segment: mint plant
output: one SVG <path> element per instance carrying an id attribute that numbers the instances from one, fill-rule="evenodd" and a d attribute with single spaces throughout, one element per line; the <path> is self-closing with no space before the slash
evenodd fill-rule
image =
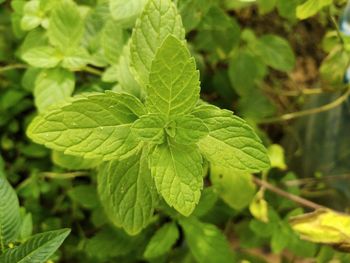
<path id="1" fill-rule="evenodd" d="M 104 161 L 99 168 L 98 185 L 100 198 L 111 221 L 118 227 L 123 227 L 129 234 L 137 234 L 151 222 L 160 195 L 169 206 L 185 216 L 190 216 L 199 201 L 203 187 L 203 159 L 213 164 L 227 167 L 233 171 L 252 173 L 269 168 L 269 161 L 264 147 L 250 126 L 231 112 L 204 103 L 199 100 L 200 86 L 199 73 L 196 69 L 195 61 L 186 47 L 181 19 L 171 1 L 149 1 L 136 23 L 131 39 L 130 48 L 131 67 L 135 77 L 146 94 L 144 102 L 130 94 L 109 91 L 99 94 L 90 94 L 74 97 L 68 102 L 45 111 L 33 120 L 27 131 L 28 136 L 36 142 L 58 151 L 86 158 L 96 158 Z M 159 27 L 155 28 L 155 20 Z"/>

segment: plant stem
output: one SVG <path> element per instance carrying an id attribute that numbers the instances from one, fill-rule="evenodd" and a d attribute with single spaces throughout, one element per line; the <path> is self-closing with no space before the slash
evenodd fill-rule
<path id="1" fill-rule="evenodd" d="M 276 90 L 269 88 L 262 88 L 262 90 L 267 92 L 283 96 L 293 96 L 310 95 L 314 95 L 321 94 L 327 92 L 335 92 L 332 90 L 327 90 L 320 88 L 307 89 L 295 90 Z"/>
<path id="2" fill-rule="evenodd" d="M 95 68 L 88 66 L 87 66 L 83 68 L 83 71 L 85 71 L 92 74 L 99 76 L 102 76 L 103 72 Z"/>
<path id="3" fill-rule="evenodd" d="M 17 69 L 23 69 L 28 67 L 24 64 L 11 64 L 13 65 L 9 65 L 2 67 L 0 67 L 0 73 L 3 72 L 12 70 Z"/>
<path id="4" fill-rule="evenodd" d="M 325 208 L 325 207 L 306 199 L 295 195 L 280 189 L 265 181 L 263 181 L 253 176 L 253 182 L 258 185 L 263 187 L 268 190 L 288 199 L 305 207 L 307 207 L 316 210 L 316 209 Z"/>
<path id="5" fill-rule="evenodd" d="M 278 117 L 274 117 L 265 119 L 260 121 L 259 124 L 265 124 L 278 122 L 282 121 L 286 121 L 301 117 L 318 113 L 324 112 L 330 110 L 339 106 L 347 99 L 350 94 L 350 88 L 346 88 L 348 89 L 342 95 L 332 102 L 324 105 L 320 107 L 306 110 L 302 110 L 302 111 L 285 114 Z"/>

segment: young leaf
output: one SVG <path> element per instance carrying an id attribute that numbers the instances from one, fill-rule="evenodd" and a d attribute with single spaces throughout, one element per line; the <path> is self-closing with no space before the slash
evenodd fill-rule
<path id="1" fill-rule="evenodd" d="M 150 113 L 163 113 L 168 117 L 176 115 L 188 113 L 193 109 L 199 98 L 200 87 L 199 86 L 199 73 L 196 69 L 194 58 L 191 56 L 184 43 L 175 37 L 176 36 L 169 35 L 164 41 L 158 50 L 152 63 L 149 78 L 149 84 L 147 88 L 146 106 Z"/>
<path id="2" fill-rule="evenodd" d="M 73 73 L 60 68 L 51 69 L 42 71 L 37 77 L 35 84 L 34 95 L 36 107 L 38 108 L 39 112 L 43 112 L 45 110 L 50 106 L 59 102 L 71 96 L 74 90 L 75 82 L 74 74 Z"/>
<path id="3" fill-rule="evenodd" d="M 187 146 L 170 143 L 165 143 L 157 146 L 150 156 L 151 164 L 151 171 L 154 178 L 157 189 L 169 206 L 174 207 L 177 211 L 186 216 L 190 215 L 194 209 L 200 198 L 200 193 L 203 186 L 202 171 L 202 158 L 197 147 L 195 145 L 191 146 Z"/>
<path id="4" fill-rule="evenodd" d="M 168 252 L 177 240 L 179 237 L 179 232 L 177 227 L 175 223 L 171 222 L 164 225 L 159 229 L 157 231 L 151 239 L 148 244 L 144 253 L 144 257 L 150 259 L 159 257 L 163 255 Z"/>
<path id="5" fill-rule="evenodd" d="M 148 83 L 150 69 L 157 50 L 164 40 L 169 34 L 172 34 L 180 39 L 184 39 L 184 30 L 182 24 L 180 15 L 177 12 L 175 5 L 169 0 L 149 0 L 144 9 L 140 17 L 136 22 L 131 39 L 131 65 L 137 80 L 144 89 Z"/>
<path id="6" fill-rule="evenodd" d="M 23 8 L 23 12 L 24 14 L 21 20 L 21 28 L 26 31 L 32 30 L 41 24 L 44 18 L 41 15 L 40 5 L 40 1 L 38 0 L 32 0 L 30 1 L 25 3 L 24 7 Z"/>
<path id="7" fill-rule="evenodd" d="M 164 134 L 164 129 L 166 125 L 166 121 L 163 115 L 159 114 L 150 114 L 142 116 L 136 121 L 135 121 L 131 128 L 131 131 L 138 137 L 142 140 L 155 143 L 160 144 L 164 142 L 165 135 Z"/>
<path id="8" fill-rule="evenodd" d="M 57 47 L 62 51 L 66 51 L 64 50 L 78 45 L 81 40 L 84 30 L 84 25 L 83 20 L 80 15 L 78 7 L 73 0 L 61 0 L 54 8 L 50 16 L 49 26 L 48 30 L 48 34 L 49 40 L 51 44 Z"/>
<path id="9" fill-rule="evenodd" d="M 179 221 L 183 229 L 185 234 L 185 238 L 190 249 L 193 255 L 198 262 L 205 263 L 228 263 L 237 262 L 234 258 L 233 252 L 231 250 L 228 242 L 223 234 L 214 225 L 200 222 L 200 221 L 193 217 L 191 217 L 186 219 L 182 219 Z"/>
<path id="10" fill-rule="evenodd" d="M 145 4 L 147 3 L 147 0 L 130 0 L 126 1 L 122 0 L 110 0 L 109 5 L 110 11 L 114 20 L 115 20 L 120 24 L 127 26 L 133 25 L 136 19 L 143 9 Z"/>
<path id="11" fill-rule="evenodd" d="M 249 125 L 243 120 L 236 116 L 232 115 L 232 112 L 226 110 L 222 110 L 212 105 L 201 105 L 192 112 L 193 115 L 201 119 L 209 129 L 209 135 L 200 140 L 198 144 L 201 151 L 209 161 L 215 165 L 224 167 L 238 171 L 251 172 L 251 173 L 266 169 L 269 167 L 269 161 L 266 150 L 258 137 Z"/>
<path id="12" fill-rule="evenodd" d="M 119 158 L 125 158 L 139 149 L 140 143 L 130 131 L 131 124 L 140 116 L 145 114 L 144 108 L 141 102 L 133 96 L 122 93 L 115 93 L 110 91 L 102 94 L 91 94 L 84 96 L 79 96 L 66 103 L 37 116 L 28 127 L 27 133 L 30 138 L 39 144 L 43 144 L 50 148 L 70 154 L 80 156 L 87 158 L 100 158 L 105 160 L 109 160 Z"/>
<path id="13" fill-rule="evenodd" d="M 8 243 L 16 241 L 21 224 L 21 219 L 19 207 L 19 202 L 15 191 L 6 179 L 6 178 L 0 166 L 0 248 L 3 250 Z M 1 163 L 1 156 L 0 161 Z"/>
<path id="14" fill-rule="evenodd" d="M 135 235 L 148 225 L 153 215 L 156 198 L 156 192 L 148 165 L 146 150 L 144 150 L 122 161 L 117 160 L 109 162 L 103 163 L 100 168 L 98 175 L 98 190 L 100 198 L 107 214 L 112 222 L 117 226 L 122 228 L 131 235 Z"/>
<path id="15" fill-rule="evenodd" d="M 16 262 L 25 263 L 41 263 L 46 262 L 51 255 L 56 251 L 70 233 L 70 229 L 62 229 L 60 230 L 50 231 L 34 235 L 24 243 L 17 247 L 16 248 L 7 250 L 0 258 L 0 262 L 5 263 L 12 263 Z"/>
<path id="16" fill-rule="evenodd" d="M 175 134 L 174 139 L 177 143 L 181 144 L 185 144 L 185 145 L 197 143 L 200 139 L 208 135 L 209 132 L 207 127 L 205 125 L 202 120 L 191 115 L 182 115 L 184 116 L 179 116 L 175 118 L 176 125 L 175 130 Z"/>
<path id="17" fill-rule="evenodd" d="M 62 59 L 62 55 L 54 48 L 50 46 L 41 46 L 37 47 L 31 48 L 25 51 L 22 55 L 22 59 L 30 65 L 34 67 L 43 68 L 52 68 L 56 66 L 60 63 Z"/>

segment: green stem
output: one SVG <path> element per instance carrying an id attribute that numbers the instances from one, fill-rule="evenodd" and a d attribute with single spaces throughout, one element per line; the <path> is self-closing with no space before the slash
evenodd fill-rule
<path id="1" fill-rule="evenodd" d="M 99 76 L 102 76 L 103 74 L 103 72 L 95 68 L 88 66 L 87 66 L 83 68 L 83 71 L 85 71 L 92 74 Z"/>
<path id="2" fill-rule="evenodd" d="M 266 124 L 278 122 L 291 120 L 297 118 L 323 112 L 330 110 L 339 106 L 344 102 L 346 101 L 350 94 L 350 88 L 347 88 L 347 89 L 342 95 L 332 102 L 324 105 L 320 107 L 306 110 L 302 110 L 302 111 L 285 114 L 278 117 L 274 117 L 265 119 L 260 121 L 259 124 Z"/>
<path id="3" fill-rule="evenodd" d="M 13 65 L 9 65 L 2 67 L 0 67 L 0 73 L 16 69 L 23 69 L 28 67 L 24 64 L 11 64 Z"/>

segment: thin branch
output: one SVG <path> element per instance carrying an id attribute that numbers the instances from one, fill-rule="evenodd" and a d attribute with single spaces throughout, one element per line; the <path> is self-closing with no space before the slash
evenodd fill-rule
<path id="1" fill-rule="evenodd" d="M 260 121 L 259 123 L 261 124 L 265 124 L 278 122 L 291 120 L 297 118 L 314 114 L 324 112 L 330 110 L 339 106 L 344 102 L 345 102 L 348 97 L 350 94 L 350 88 L 347 88 L 347 89 L 342 95 L 332 102 L 316 108 L 306 110 L 302 110 L 302 111 L 285 114 L 278 117 L 274 117 L 265 119 Z"/>
<path id="2" fill-rule="evenodd" d="M 265 181 L 263 181 L 255 177 L 253 177 L 253 182 L 259 186 L 261 186 L 270 191 L 276 194 L 286 198 L 305 207 L 306 207 L 313 209 L 317 210 L 315 209 L 325 208 L 325 207 L 306 199 L 295 195 L 280 189 Z"/>
<path id="3" fill-rule="evenodd" d="M 325 176 L 318 178 L 304 178 L 298 179 L 288 180 L 284 182 L 284 185 L 289 186 L 298 186 L 321 182 L 326 181 L 336 181 L 341 180 L 350 179 L 350 174 L 342 174 L 340 175 L 335 175 Z"/>
<path id="4" fill-rule="evenodd" d="M 2 67 L 0 67 L 0 73 L 16 69 L 23 69 L 28 67 L 24 64 L 11 64 L 13 65 L 9 65 Z"/>
<path id="5" fill-rule="evenodd" d="M 266 92 L 271 93 L 278 95 L 285 96 L 292 96 L 311 95 L 315 95 L 322 94 L 328 92 L 334 92 L 334 90 L 328 90 L 320 88 L 307 88 L 299 90 L 277 90 L 265 87 L 261 87 L 262 90 Z"/>

